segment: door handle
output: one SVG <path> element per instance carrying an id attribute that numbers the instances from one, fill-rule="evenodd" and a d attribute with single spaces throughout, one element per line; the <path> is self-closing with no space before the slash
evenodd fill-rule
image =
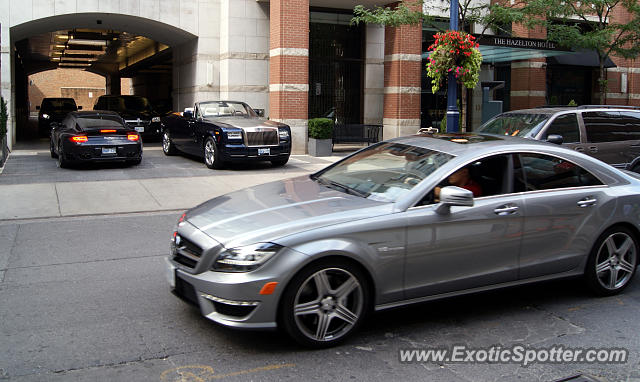
<path id="1" fill-rule="evenodd" d="M 514 205 L 505 205 L 494 209 L 494 213 L 501 216 L 514 214 L 518 211 L 519 207 Z"/>
<path id="2" fill-rule="evenodd" d="M 592 197 L 587 197 L 577 202 L 578 206 L 581 208 L 583 208 L 593 206 L 597 203 L 597 199 Z"/>
<path id="3" fill-rule="evenodd" d="M 597 153 L 598 151 L 598 150 L 597 146 L 591 146 L 588 148 L 591 153 Z"/>
<path id="4" fill-rule="evenodd" d="M 575 151 L 582 152 L 586 151 L 585 150 L 583 147 L 577 146 L 579 147 L 575 147 Z"/>

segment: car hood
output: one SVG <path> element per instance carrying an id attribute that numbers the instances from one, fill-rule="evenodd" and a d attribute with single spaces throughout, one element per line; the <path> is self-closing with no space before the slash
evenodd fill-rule
<path id="1" fill-rule="evenodd" d="M 318 184 L 307 176 L 299 177 L 260 185 L 233 192 L 210 200 L 188 211 L 186 217 L 188 222 L 228 248 L 260 242 L 273 242 L 282 237 L 313 229 L 388 213 L 392 208 L 391 204 L 371 200 L 337 191 Z"/>
<path id="2" fill-rule="evenodd" d="M 247 129 L 245 128 L 266 127 L 283 127 L 287 125 L 280 123 L 274 121 L 263 119 L 256 117 L 252 117 L 236 116 L 234 117 L 227 117 L 207 118 L 206 121 L 219 125 L 227 127 L 233 127 Z"/>

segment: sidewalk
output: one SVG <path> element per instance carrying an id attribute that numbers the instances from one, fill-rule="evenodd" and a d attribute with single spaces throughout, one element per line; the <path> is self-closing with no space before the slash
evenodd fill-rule
<path id="1" fill-rule="evenodd" d="M 318 170 L 342 158 L 342 156 L 324 157 L 322 161 L 306 155 L 292 155 L 289 164 L 279 169 L 261 169 L 230 172 L 212 170 L 204 176 L 168 177 L 137 179 L 39 182 L 16 184 L 0 184 L 0 220 L 61 217 L 84 215 L 147 212 L 188 209 L 214 197 L 233 191 L 263 183 L 308 174 Z M 14 151 L 11 155 L 16 157 L 33 154 Z M 199 163 L 195 163 L 198 168 L 203 167 Z M 56 168 L 49 171 L 61 170 Z"/>

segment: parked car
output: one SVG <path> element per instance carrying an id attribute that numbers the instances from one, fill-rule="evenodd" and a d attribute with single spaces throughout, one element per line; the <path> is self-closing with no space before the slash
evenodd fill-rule
<path id="1" fill-rule="evenodd" d="M 57 158 L 60 167 L 67 167 L 72 164 L 86 162 L 121 161 L 137 165 L 142 161 L 142 143 L 138 132 L 126 125 L 123 119 L 115 112 L 103 111 L 70 112 L 62 123 L 54 123 L 50 140 L 50 150 L 52 158 Z"/>
<path id="2" fill-rule="evenodd" d="M 518 138 L 473 134 L 425 134 L 393 139 L 367 147 L 312 175 L 264 184 L 214 198 L 184 213 L 174 230 L 166 266 L 169 284 L 177 295 L 198 306 L 205 318 L 235 328 L 260 329 L 280 327 L 301 344 L 313 347 L 331 346 L 343 340 L 359 326 L 370 310 L 379 310 L 446 297 L 565 277 L 582 276 L 598 295 L 614 295 L 628 286 L 637 267 L 640 232 L 640 175 L 616 169 L 586 155 L 551 144 Z M 476 184 L 471 191 L 452 176 L 468 171 Z"/>
<path id="3" fill-rule="evenodd" d="M 173 113 L 166 116 L 162 119 L 163 129 L 162 145 L 164 154 L 172 155 L 179 151 L 204 158 L 206 166 L 213 169 L 218 169 L 224 167 L 225 163 L 241 161 L 269 161 L 275 166 L 282 166 L 286 164 L 289 158 L 291 150 L 291 131 L 288 125 L 260 118 L 254 110 L 244 102 L 230 101 L 208 101 L 196 103 L 194 108 L 186 108 L 183 113 Z"/>
<path id="4" fill-rule="evenodd" d="M 51 122 L 61 122 L 66 117 L 69 112 L 76 111 L 83 108 L 77 106 L 75 100 L 72 98 L 44 98 L 40 106 L 35 106 L 38 111 L 38 132 L 40 136 L 50 136 Z"/>
<path id="5" fill-rule="evenodd" d="M 476 132 L 486 134 L 512 135 L 557 143 L 592 156 L 621 169 L 629 169 L 635 172 L 640 172 L 640 108 L 619 106 L 608 106 L 587 105 L 578 107 L 556 107 L 520 110 L 503 113 L 490 120 L 478 128 Z"/>
<path id="6" fill-rule="evenodd" d="M 161 133 L 161 127 L 160 114 L 155 112 L 147 98 L 141 96 L 129 95 L 104 95 L 99 97 L 94 107 L 94 110 L 107 110 L 116 112 L 124 119 L 128 126 L 135 130 L 146 140 L 160 139 Z"/>

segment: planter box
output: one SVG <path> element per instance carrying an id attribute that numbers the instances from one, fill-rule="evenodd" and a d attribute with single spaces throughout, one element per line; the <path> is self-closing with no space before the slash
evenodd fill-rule
<path id="1" fill-rule="evenodd" d="M 308 149 L 309 155 L 318 157 L 325 156 L 331 156 L 332 152 L 332 139 L 319 139 L 309 138 L 308 145 Z"/>

